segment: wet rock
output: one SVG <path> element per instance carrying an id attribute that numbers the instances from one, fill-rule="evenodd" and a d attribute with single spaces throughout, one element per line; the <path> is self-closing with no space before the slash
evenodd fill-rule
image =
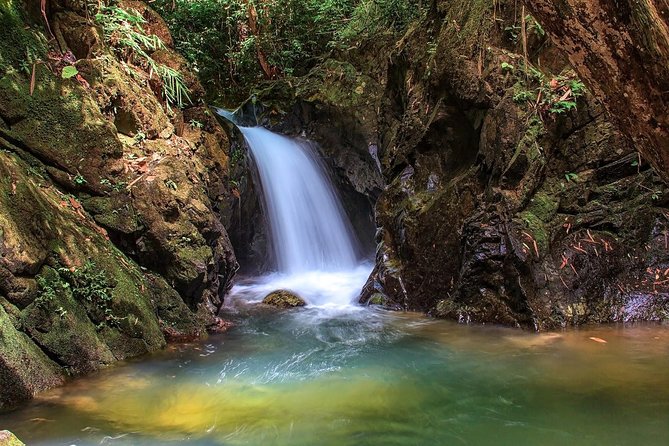
<path id="1" fill-rule="evenodd" d="M 4 431 L 0 431 L 0 446 L 25 446 L 24 443 L 19 440 L 14 434 L 6 430 L 2 430 Z"/>
<path id="2" fill-rule="evenodd" d="M 27 335 L 17 329 L 9 316 L 1 306 L 0 309 L 0 386 L 2 390 L 2 396 L 0 400 L 0 409 L 6 409 L 26 399 L 31 398 L 39 392 L 63 383 L 65 379 L 64 374 L 56 363 L 49 359 L 43 351 L 31 341 Z M 0 432 L 0 444 L 2 444 L 2 437 Z M 0 296 L 0 301 L 4 299 Z"/>
<path id="3" fill-rule="evenodd" d="M 145 81 L 150 74 L 138 71 L 130 75 L 105 42 L 98 41 L 97 30 L 88 26 L 83 12 L 63 0 L 53 7 L 58 10 L 59 38 L 78 55 L 77 69 L 90 86 L 85 88 L 76 79 L 63 79 L 41 63 L 36 66 L 34 93 L 30 94 L 30 76 L 0 67 L 0 338 L 0 407 L 13 404 L 61 383 L 64 375 L 90 372 L 122 359 L 139 356 L 164 347 L 166 340 L 198 339 L 209 329 L 221 331 L 223 325 L 216 316 L 238 266 L 222 221 L 229 217 L 228 142 L 225 133 L 203 105 L 180 111 L 169 110 Z M 138 9 L 149 22 L 146 29 L 171 43 L 166 26 L 139 2 L 127 2 Z M 26 34 L 22 22 L 11 23 L 14 33 Z M 175 122 L 184 126 L 176 136 Z M 88 59 L 102 52 L 106 56 Z"/>
<path id="4" fill-rule="evenodd" d="M 377 115 L 354 111 L 355 101 L 337 99 L 330 84 L 317 96 L 312 87 L 307 98 L 316 97 L 351 116 L 365 117 L 367 134 L 380 144 L 377 153 L 387 185 L 376 203 L 377 242 L 376 265 L 360 297 L 362 304 L 379 300 L 379 294 L 398 307 L 420 311 L 465 322 L 495 323 L 539 329 L 575 324 L 632 320 L 659 320 L 668 317 L 666 272 L 669 265 L 666 237 L 669 228 L 660 216 L 667 213 L 669 190 L 638 156 L 588 93 L 578 100 L 577 110 L 559 115 L 541 116 L 516 97 L 523 80 L 500 69 L 502 63 L 521 61 L 523 49 L 496 31 L 494 18 L 513 21 L 514 3 L 501 1 L 495 11 L 486 1 L 438 1 L 426 23 L 404 36 L 391 56 L 381 61 L 368 49 L 342 57 L 355 67 L 346 69 L 340 85 L 351 84 L 354 73 L 375 74 L 369 85 L 382 84 L 386 90 L 366 97 Z M 539 58 L 547 80 L 564 71 L 568 63 L 547 41 L 529 38 L 530 53 Z M 486 55 L 481 58 L 476 41 L 484 34 Z M 433 59 L 425 49 L 432 43 L 442 56 Z M 329 62 L 328 68 L 345 67 Z"/>
<path id="5" fill-rule="evenodd" d="M 296 294 L 290 291 L 286 290 L 278 290 L 269 294 L 263 299 L 262 303 L 268 305 L 274 306 L 280 308 L 292 308 L 296 307 L 305 306 L 306 302 L 300 297 Z"/>

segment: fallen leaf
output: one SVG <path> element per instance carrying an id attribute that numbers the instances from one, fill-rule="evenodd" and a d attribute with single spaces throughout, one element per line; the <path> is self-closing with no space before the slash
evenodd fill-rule
<path id="1" fill-rule="evenodd" d="M 607 341 L 601 338 L 595 337 L 590 337 L 589 339 L 596 342 L 601 343 L 607 343 Z"/>

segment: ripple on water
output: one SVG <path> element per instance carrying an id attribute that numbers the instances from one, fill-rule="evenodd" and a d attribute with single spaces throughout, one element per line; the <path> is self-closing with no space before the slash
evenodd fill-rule
<path id="1" fill-rule="evenodd" d="M 537 335 L 498 327 L 471 327 L 427 319 L 418 315 L 356 309 L 331 311 L 312 307 L 283 313 L 243 305 L 229 315 L 238 322 L 236 329 L 198 344 L 180 346 L 142 362 L 132 363 L 75 381 L 63 388 L 49 392 L 22 410 L 0 417 L 3 426 L 14 430 L 31 445 L 75 444 L 79 445 L 106 444 L 334 445 L 529 444 L 554 445 L 625 444 L 664 445 L 669 437 L 669 326 L 653 325 L 599 327 Z"/>

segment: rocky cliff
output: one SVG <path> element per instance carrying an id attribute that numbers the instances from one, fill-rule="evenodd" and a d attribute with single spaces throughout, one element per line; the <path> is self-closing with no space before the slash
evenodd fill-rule
<path id="1" fill-rule="evenodd" d="M 259 102 L 272 109 L 277 128 L 303 132 L 326 145 L 351 153 L 351 140 L 364 163 L 349 163 L 342 154 L 338 157 L 351 184 L 374 178 L 377 159 L 386 185 L 376 204 L 377 240 L 376 267 L 361 296 L 361 302 L 415 310 L 467 322 L 495 323 L 541 329 L 581 323 L 664 319 L 669 317 L 668 197 L 665 185 L 612 118 L 576 75 L 562 51 L 552 45 L 540 23 L 515 2 L 439 1 L 398 40 L 385 34 L 340 54 L 335 53 L 306 77 L 259 91 Z"/>
<path id="2" fill-rule="evenodd" d="M 124 1 L 94 17 L 87 3 L 67 0 L 50 2 L 42 18 L 39 3 L 4 0 L 0 3 L 0 160 L 0 388 L 0 409 L 62 382 L 67 376 L 91 371 L 119 360 L 161 349 L 166 341 L 194 339 L 224 324 L 215 317 L 238 266 L 222 222 L 230 198 L 227 137 L 202 100 L 203 89 L 178 54 L 173 51 L 171 37 L 161 18 L 142 2 Z M 128 46 L 127 35 L 111 26 L 122 12 L 129 13 L 138 26 L 130 30 L 148 41 L 140 58 Z M 186 98 L 169 97 L 169 78 L 181 82 Z"/>

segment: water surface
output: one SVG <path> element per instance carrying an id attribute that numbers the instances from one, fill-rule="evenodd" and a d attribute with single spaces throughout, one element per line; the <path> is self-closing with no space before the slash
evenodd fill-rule
<path id="1" fill-rule="evenodd" d="M 153 445 L 176 444 L 215 445 L 666 445 L 669 438 L 669 325 L 608 326 L 537 335 L 511 329 L 464 326 L 411 314 L 400 314 L 352 307 L 312 306 L 294 311 L 278 312 L 247 303 L 253 295 L 244 285 L 236 289 L 237 303 L 226 311 L 238 326 L 231 331 L 199 343 L 177 346 L 143 361 L 130 363 L 75 381 L 65 387 L 47 393 L 23 409 L 0 417 L 0 426 L 14 431 L 30 445 Z"/>

